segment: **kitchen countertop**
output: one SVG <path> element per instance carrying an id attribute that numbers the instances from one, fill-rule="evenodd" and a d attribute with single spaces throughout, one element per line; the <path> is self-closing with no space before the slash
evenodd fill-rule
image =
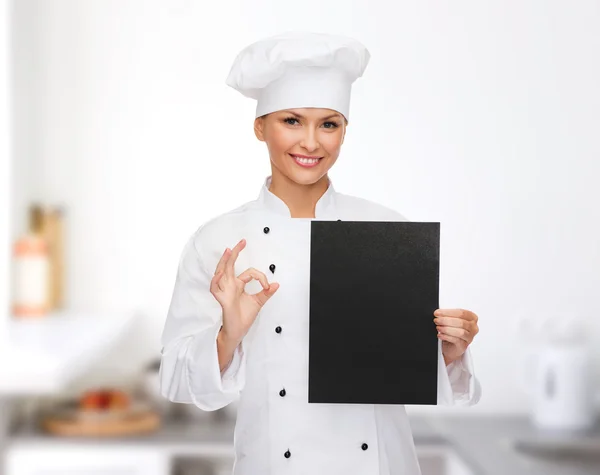
<path id="1" fill-rule="evenodd" d="M 534 442 L 537 446 L 545 442 L 555 444 L 560 442 L 580 446 L 593 444 L 600 448 L 600 421 L 585 435 L 563 435 L 537 431 L 525 416 L 473 416 L 469 417 L 443 416 L 445 417 L 427 418 L 427 423 L 435 434 L 446 440 L 478 475 L 600 475 L 600 449 L 592 456 L 592 448 L 576 457 L 561 457 L 557 451 L 550 451 L 548 456 L 538 456 L 516 450 L 513 446 L 516 441 Z"/>
<path id="2" fill-rule="evenodd" d="M 522 416 L 414 416 L 410 416 L 415 444 L 420 445 L 446 444 L 454 448 L 476 475 L 600 475 L 600 453 L 594 457 L 579 457 L 570 460 L 536 456 L 517 451 L 512 446 L 512 442 L 519 439 L 530 440 L 558 440 L 550 435 L 538 433 L 530 424 L 527 418 Z M 31 428 L 21 428 L 9 437 L 8 448 L 44 444 L 89 444 L 106 446 L 112 444 L 123 447 L 129 444 L 135 445 L 154 446 L 177 456 L 231 457 L 234 421 L 215 417 L 200 421 L 189 421 L 165 420 L 161 429 L 152 434 L 134 437 L 106 439 L 51 437 Z M 586 440 L 600 442 L 600 423 L 590 433 Z"/>
<path id="3" fill-rule="evenodd" d="M 29 396 L 56 394 L 63 390 L 72 380 L 85 373 L 88 367 L 97 361 L 128 328 L 134 322 L 135 316 L 128 314 L 100 314 L 93 312 L 72 313 L 68 312 L 56 312 L 41 318 L 9 318 L 7 327 L 8 331 L 7 340 L 0 347 L 0 397 Z"/>

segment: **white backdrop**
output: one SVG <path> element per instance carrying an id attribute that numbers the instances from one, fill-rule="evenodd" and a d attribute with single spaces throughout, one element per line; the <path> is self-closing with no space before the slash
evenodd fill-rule
<path id="1" fill-rule="evenodd" d="M 68 206 L 68 301 L 72 309 L 137 310 L 146 314 L 146 331 L 123 354 L 115 355 L 113 369 L 156 353 L 173 285 L 178 258 L 187 237 L 205 220 L 255 198 L 269 170 L 267 151 L 251 131 L 255 104 L 223 83 L 236 53 L 249 42 L 289 29 L 306 29 L 352 35 L 366 44 L 373 57 L 364 77 L 355 83 L 347 139 L 331 176 L 337 190 L 371 199 L 394 208 L 413 221 L 441 221 L 441 308 L 469 308 L 480 315 L 480 333 L 471 348 L 485 396 L 473 412 L 523 412 L 528 404 L 517 378 L 524 341 L 515 331 L 518 315 L 543 316 L 569 311 L 584 319 L 598 348 L 600 327 L 595 313 L 600 257 L 598 134 L 600 97 L 600 5 L 593 0 L 566 3 L 556 0 L 485 2 L 473 0 L 404 2 L 374 1 L 284 2 L 269 0 L 246 2 L 213 2 L 174 0 L 20 0 L 15 13 L 17 64 L 17 121 L 13 237 L 23 230 L 26 204 L 33 198 Z"/>
<path id="2" fill-rule="evenodd" d="M 7 319 L 4 318 L 8 310 L 10 269 L 9 271 L 10 259 L 10 235 L 7 231 L 10 226 L 10 179 L 12 166 L 11 153 L 12 138 L 10 124 L 10 103 L 11 99 L 10 76 L 10 16 L 9 2 L 5 0 L 0 0 L 0 230 L 5 230 L 0 232 L 0 348 L 4 348 L 7 335 Z"/>

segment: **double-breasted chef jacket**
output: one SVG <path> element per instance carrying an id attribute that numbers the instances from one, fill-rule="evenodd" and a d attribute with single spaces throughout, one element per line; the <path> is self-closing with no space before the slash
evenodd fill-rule
<path id="1" fill-rule="evenodd" d="M 331 181 L 316 205 L 315 218 L 292 218 L 286 203 L 269 191 L 270 175 L 264 182 L 258 198 L 206 222 L 189 239 L 181 255 L 171 302 L 163 332 L 160 377 L 162 395 L 174 402 L 195 404 L 201 410 L 214 411 L 236 400 L 238 407 L 234 438 L 234 475 L 418 475 L 420 470 L 407 414 L 404 405 L 343 404 L 308 404 L 308 373 L 310 221 L 318 220 L 408 221 L 398 212 L 364 199 L 336 192 Z M 225 247 L 233 247 L 242 237 L 247 240 L 246 248 L 239 254 L 235 267 L 236 275 L 252 266 L 266 274 L 270 282 L 280 282 L 280 287 L 262 309 L 225 370 L 221 373 L 219 366 L 216 339 L 222 324 L 222 309 L 208 288 Z M 475 405 L 481 396 L 481 387 L 475 376 L 470 349 L 458 360 L 446 367 L 439 342 L 438 387 L 438 405 Z M 245 290 L 253 293 L 262 289 L 257 281 L 250 281 Z M 332 342 L 340 336 L 332 333 Z"/>

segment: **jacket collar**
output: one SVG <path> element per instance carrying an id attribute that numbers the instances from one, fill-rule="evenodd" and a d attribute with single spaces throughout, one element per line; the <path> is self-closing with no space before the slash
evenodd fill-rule
<path id="1" fill-rule="evenodd" d="M 291 217 L 291 213 L 284 201 L 270 191 L 269 188 L 271 182 L 272 176 L 268 176 L 265 180 L 261 189 L 258 200 L 260 204 L 270 211 L 287 217 Z M 318 219 L 327 217 L 334 211 L 335 196 L 336 192 L 330 178 L 328 178 L 329 185 L 326 191 L 321 197 L 316 204 L 315 213 L 315 219 Z"/>

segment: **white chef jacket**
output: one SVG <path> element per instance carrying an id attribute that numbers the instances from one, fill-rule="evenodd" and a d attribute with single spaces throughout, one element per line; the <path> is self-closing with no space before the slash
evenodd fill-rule
<path id="1" fill-rule="evenodd" d="M 172 298 L 162 337 L 162 353 L 160 377 L 162 395 L 174 402 L 194 404 L 202 410 L 214 411 L 236 400 L 239 404 L 234 435 L 234 475 L 419 475 L 420 470 L 407 414 L 403 405 L 343 404 L 308 404 L 308 372 L 310 223 L 314 218 L 292 218 L 286 204 L 269 190 L 270 175 L 264 182 L 258 198 L 206 222 L 191 236 L 181 255 Z M 252 266 L 266 274 L 270 282 L 279 282 L 281 286 L 261 310 L 246 336 L 235 351 L 232 361 L 222 374 L 219 367 L 216 339 L 222 323 L 221 307 L 209 290 L 210 281 L 225 248 L 232 248 L 242 237 L 247 240 L 246 248 L 241 252 L 235 266 L 236 275 Z M 470 349 L 457 361 L 446 367 L 438 340 L 438 404 L 467 406 L 477 404 L 482 389 L 475 375 Z M 367 200 L 336 192 L 330 179 L 328 189 L 316 204 L 315 220 L 408 221 L 397 212 Z M 262 289 L 258 281 L 250 281 L 245 290 L 253 293 Z"/>

